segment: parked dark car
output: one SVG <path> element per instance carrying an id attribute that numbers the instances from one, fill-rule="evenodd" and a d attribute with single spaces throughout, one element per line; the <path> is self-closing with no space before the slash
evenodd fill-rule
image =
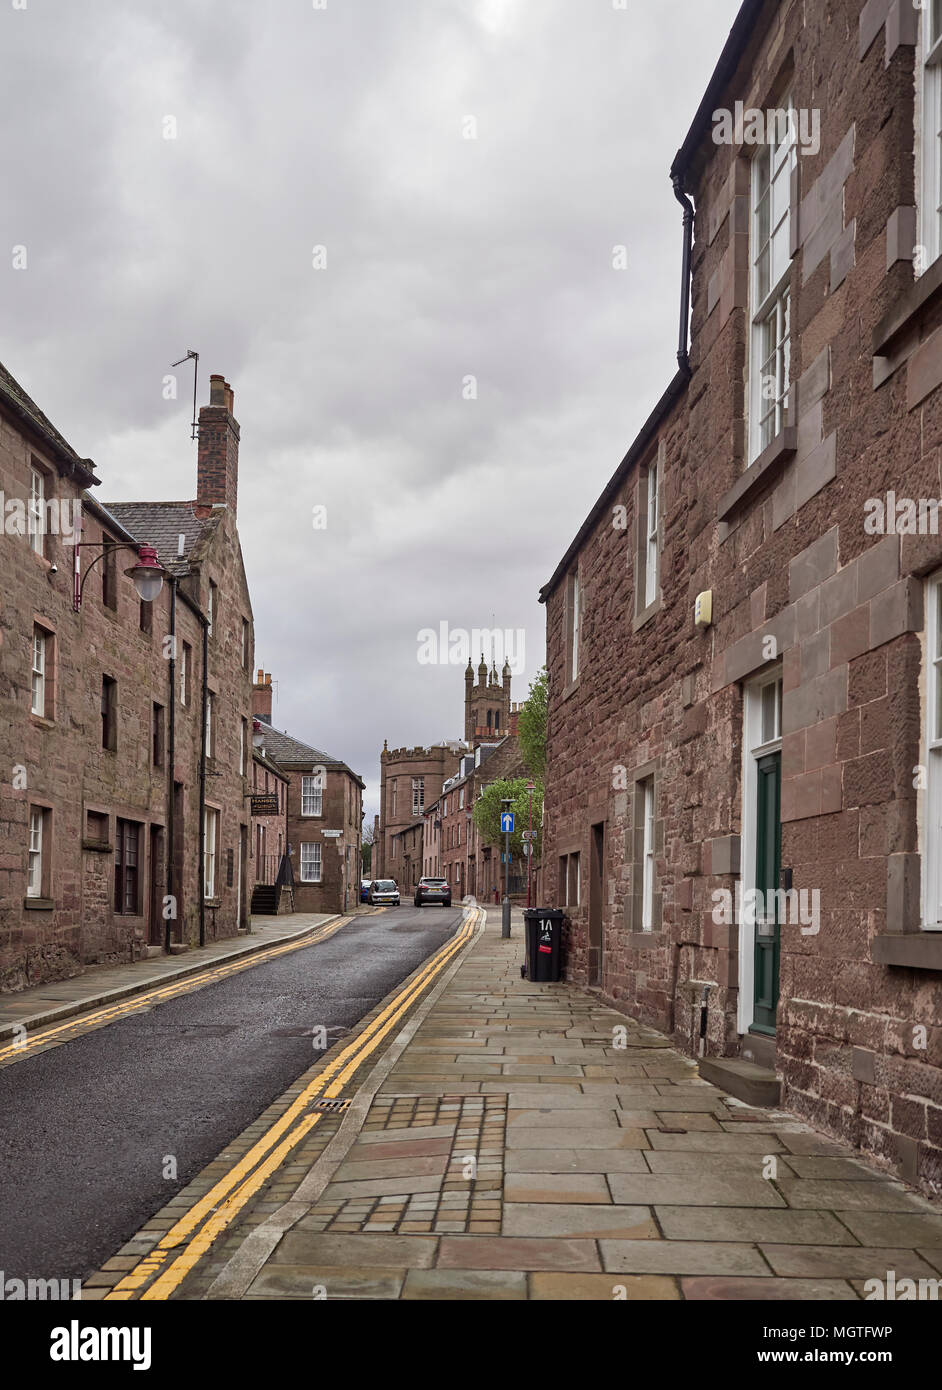
<path id="1" fill-rule="evenodd" d="M 400 905 L 400 891 L 395 881 L 388 879 L 374 880 L 370 884 L 367 900 L 371 905 Z"/>
<path id="2" fill-rule="evenodd" d="M 446 879 L 438 877 L 422 877 L 416 887 L 414 901 L 415 907 L 420 907 L 430 902 L 437 902 L 450 908 L 452 900 L 450 885 Z"/>

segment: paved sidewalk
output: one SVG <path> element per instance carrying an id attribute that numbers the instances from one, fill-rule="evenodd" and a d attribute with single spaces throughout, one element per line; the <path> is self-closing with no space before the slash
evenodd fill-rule
<path id="1" fill-rule="evenodd" d="M 222 965 L 304 936 L 328 922 L 340 919 L 338 914 L 298 914 L 252 918 L 251 932 L 220 940 L 173 955 L 158 955 L 126 965 L 89 967 L 81 974 L 64 981 L 44 983 L 19 992 L 0 995 L 0 1040 L 12 1037 L 17 1026 L 35 1030 L 98 1007 Z"/>
<path id="2" fill-rule="evenodd" d="M 600 1005 L 593 995 L 569 984 L 535 985 L 521 980 L 522 924 L 516 911 L 511 942 L 500 940 L 500 910 L 491 908 L 485 930 L 464 955 L 382 1083 L 349 1150 L 317 1200 L 284 1230 L 266 1263 L 246 1277 L 240 1294 L 249 1299 L 371 1298 L 392 1299 L 854 1299 L 865 1297 L 869 1279 L 938 1279 L 942 1269 L 942 1210 L 784 1112 L 749 1108 L 698 1077 L 696 1067 L 657 1034 Z M 232 1231 L 230 1283 L 251 1225 Z M 182 1290 L 183 1298 L 205 1294 L 205 1278 Z"/>

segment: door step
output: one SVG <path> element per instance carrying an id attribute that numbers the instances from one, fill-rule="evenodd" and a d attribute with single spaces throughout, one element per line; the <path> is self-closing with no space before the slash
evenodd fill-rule
<path id="1" fill-rule="evenodd" d="M 700 1076 L 735 1097 L 751 1105 L 759 1107 L 776 1107 L 780 1104 L 781 1084 L 774 1070 L 737 1058 L 714 1057 L 701 1059 L 698 1069 Z"/>

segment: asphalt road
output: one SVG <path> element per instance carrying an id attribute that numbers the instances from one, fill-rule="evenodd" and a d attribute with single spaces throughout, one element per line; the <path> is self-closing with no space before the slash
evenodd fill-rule
<path id="1" fill-rule="evenodd" d="M 462 910 L 408 905 L 352 922 L 322 944 L 295 951 L 0 1070 L 0 1270 L 6 1278 L 84 1278 L 106 1260 L 316 1060 L 310 1030 L 326 1026 L 329 1047 L 449 937 L 461 922 Z M 162 1177 L 166 1155 L 177 1158 L 176 1181 Z"/>

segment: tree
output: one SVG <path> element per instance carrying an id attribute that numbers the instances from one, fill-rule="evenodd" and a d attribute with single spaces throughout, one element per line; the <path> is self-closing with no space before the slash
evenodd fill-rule
<path id="1" fill-rule="evenodd" d="M 508 798 L 512 804 L 507 808 L 515 812 L 515 829 L 509 840 L 511 855 L 522 858 L 524 842 L 521 835 L 528 829 L 529 807 L 528 779 L 524 777 L 496 781 L 486 787 L 474 807 L 473 813 L 474 821 L 482 838 L 485 843 L 503 848 L 504 838 L 500 828 L 501 801 Z M 539 837 L 543 798 L 543 785 L 535 781 L 532 802 L 532 817 L 534 833 Z M 537 839 L 535 853 L 539 854 L 539 839 Z"/>
<path id="2" fill-rule="evenodd" d="M 541 782 L 545 775 L 548 689 L 548 675 L 545 665 L 531 684 L 528 698 L 521 706 L 518 719 L 518 736 L 523 759 L 533 778 Z"/>
<path id="3" fill-rule="evenodd" d="M 364 877 L 368 876 L 371 869 L 373 845 L 375 840 L 375 828 L 373 824 L 364 824 L 361 833 L 361 870 Z"/>

